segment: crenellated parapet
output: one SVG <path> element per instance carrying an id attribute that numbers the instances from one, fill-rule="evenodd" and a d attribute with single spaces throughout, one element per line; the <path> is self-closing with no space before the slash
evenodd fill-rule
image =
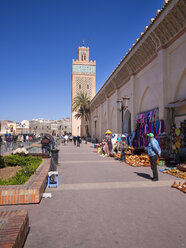
<path id="1" fill-rule="evenodd" d="M 87 62 L 88 61 L 81 61 L 77 59 L 75 60 L 74 58 L 72 61 L 73 66 L 74 65 L 79 65 L 79 64 L 83 65 L 87 65 L 87 64 L 96 66 L 96 61 L 95 60 L 93 61 L 91 60 Z"/>
<path id="2" fill-rule="evenodd" d="M 146 26 L 143 32 L 141 32 L 140 36 L 122 59 L 116 68 L 112 72 L 109 77 L 93 99 L 91 103 L 91 109 L 97 107 L 103 100 L 104 96 L 105 95 L 101 93 L 105 91 L 107 96 L 111 95 L 118 88 L 119 88 L 129 81 L 130 77 L 137 74 L 141 70 L 155 58 L 158 54 L 159 50 L 167 48 L 171 43 L 185 32 L 185 14 L 186 7 L 185 0 L 165 0 L 163 6 L 161 10 L 157 10 L 155 18 L 151 18 L 149 26 Z"/>

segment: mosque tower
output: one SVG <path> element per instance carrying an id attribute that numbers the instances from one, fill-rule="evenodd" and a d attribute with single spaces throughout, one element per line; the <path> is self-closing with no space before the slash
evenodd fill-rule
<path id="1" fill-rule="evenodd" d="M 77 93 L 86 92 L 88 96 L 92 99 L 95 95 L 96 87 L 96 61 L 89 60 L 89 47 L 85 47 L 84 42 L 83 40 L 83 43 L 81 47 L 78 47 L 78 59 L 76 60 L 73 59 L 72 64 L 72 103 L 74 98 L 79 94 Z M 76 119 L 75 116 L 76 112 L 72 112 L 72 135 L 75 136 L 81 136 L 85 135 L 85 132 L 82 121 L 81 119 Z"/>

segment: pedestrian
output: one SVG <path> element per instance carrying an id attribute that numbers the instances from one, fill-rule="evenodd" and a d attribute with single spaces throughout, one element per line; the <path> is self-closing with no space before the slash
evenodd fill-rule
<path id="1" fill-rule="evenodd" d="M 29 146 L 29 135 L 27 133 L 26 138 L 26 145 Z"/>
<path id="2" fill-rule="evenodd" d="M 50 141 L 47 137 L 48 136 L 44 136 L 41 141 L 42 147 L 42 153 L 47 153 L 49 151 L 49 147 Z"/>
<path id="3" fill-rule="evenodd" d="M 11 140 L 11 135 L 10 134 L 6 136 L 6 140 L 7 150 L 8 152 L 11 148 L 11 144 L 12 138 Z"/>
<path id="4" fill-rule="evenodd" d="M 18 147 L 20 147 L 22 140 L 21 141 L 21 137 L 20 134 L 17 138 Z"/>
<path id="5" fill-rule="evenodd" d="M 77 136 L 77 147 L 81 147 L 80 146 L 81 141 L 80 136 Z"/>
<path id="6" fill-rule="evenodd" d="M 105 135 L 107 136 L 105 137 L 107 145 L 106 145 L 105 149 L 108 157 L 111 156 L 112 148 L 113 148 L 111 140 L 111 137 L 113 136 L 109 135 Z"/>
<path id="7" fill-rule="evenodd" d="M 51 149 L 54 150 L 55 148 L 55 142 L 54 135 L 53 133 L 50 137 L 50 139 Z"/>
<path id="8" fill-rule="evenodd" d="M 14 133 L 12 137 L 12 145 L 14 151 L 17 147 L 17 135 Z"/>
<path id="9" fill-rule="evenodd" d="M 161 151 L 158 141 L 154 138 L 154 134 L 152 133 L 147 134 L 148 138 L 149 136 L 148 154 L 148 155 L 150 159 L 151 167 L 153 174 L 152 182 L 153 181 L 157 181 L 159 180 L 158 176 L 157 163 L 158 157 L 162 156 L 161 155 Z"/>
<path id="10" fill-rule="evenodd" d="M 29 136 L 29 145 L 30 145 L 33 139 L 32 136 Z"/>
<path id="11" fill-rule="evenodd" d="M 76 143 L 77 137 L 75 136 L 73 137 L 74 145 L 76 145 Z"/>
<path id="12" fill-rule="evenodd" d="M 124 162 L 125 162 L 125 151 L 127 148 L 128 147 L 126 143 L 126 136 L 123 134 L 122 134 L 120 143 L 121 153 L 121 161 Z"/>
<path id="13" fill-rule="evenodd" d="M 69 140 L 68 135 L 65 135 L 64 137 L 64 141 L 66 145 L 68 142 L 68 138 Z"/>

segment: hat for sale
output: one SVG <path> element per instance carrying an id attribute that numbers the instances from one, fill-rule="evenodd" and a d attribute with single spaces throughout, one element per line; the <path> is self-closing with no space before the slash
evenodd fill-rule
<path id="1" fill-rule="evenodd" d="M 150 133 L 146 135 L 149 137 L 152 138 L 154 137 L 154 134 L 152 133 Z"/>
<path id="2" fill-rule="evenodd" d="M 127 138 L 126 137 L 123 133 L 121 137 L 123 138 Z"/>
<path id="3" fill-rule="evenodd" d="M 106 135 L 112 135 L 112 133 L 108 128 L 105 134 Z"/>

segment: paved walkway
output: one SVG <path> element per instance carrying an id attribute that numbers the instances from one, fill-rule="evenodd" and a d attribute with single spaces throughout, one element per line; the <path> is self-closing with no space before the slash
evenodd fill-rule
<path id="1" fill-rule="evenodd" d="M 181 248 L 186 247 L 186 194 L 170 187 L 174 180 L 180 181 L 174 177 L 160 173 L 160 181 L 156 182 L 152 182 L 150 178 L 151 172 L 150 168 L 141 167 L 136 168 L 110 158 L 105 158 L 98 155 L 91 144 L 82 144 L 81 147 L 76 147 L 70 143 L 65 146 L 61 146 L 59 159 L 60 163 L 58 167 L 60 186 L 58 189 L 47 189 L 46 192 L 52 192 L 52 199 L 43 199 L 39 205 L 17 206 L 13 206 L 1 207 L 0 210 L 7 209 L 25 209 L 29 211 L 30 225 L 30 231 L 25 244 L 25 248 L 123 248 L 127 247 L 134 248 Z"/>

